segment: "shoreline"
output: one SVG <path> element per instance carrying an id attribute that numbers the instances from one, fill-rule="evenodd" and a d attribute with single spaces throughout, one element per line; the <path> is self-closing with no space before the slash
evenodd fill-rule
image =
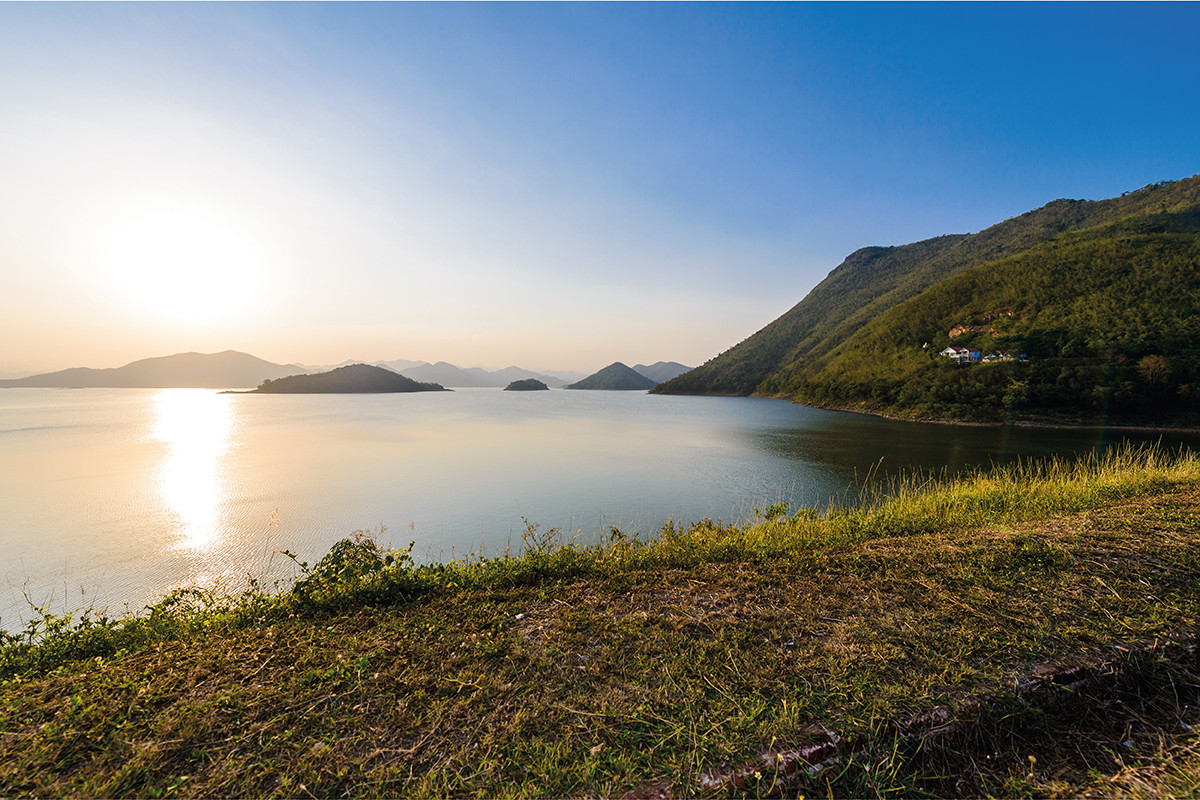
<path id="1" fill-rule="evenodd" d="M 1200 425 L 1180 426 L 1121 423 L 1109 424 L 1100 424 L 1088 422 L 1048 421 L 1029 419 L 1019 419 L 1003 422 L 984 422 L 926 417 L 912 417 L 897 413 L 860 407 L 804 402 L 784 394 L 762 394 L 756 393 L 747 396 L 760 398 L 786 400 L 794 404 L 810 408 L 871 416 L 901 422 L 923 423 L 967 427 L 985 427 L 992 428 L 1015 427 L 1073 430 L 1100 430 L 1200 434 Z M 715 396 L 739 396 L 735 395 L 710 395 Z"/>

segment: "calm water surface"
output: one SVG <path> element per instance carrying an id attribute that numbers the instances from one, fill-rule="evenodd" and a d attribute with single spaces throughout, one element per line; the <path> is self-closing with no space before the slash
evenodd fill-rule
<path id="1" fill-rule="evenodd" d="M 290 577 L 294 566 L 277 551 L 292 550 L 311 563 L 353 530 L 386 528 L 379 540 L 399 546 L 415 541 L 414 554 L 422 561 L 501 552 L 520 543 L 525 520 L 590 539 L 614 525 L 628 532 L 653 533 L 668 519 L 738 521 L 775 501 L 815 507 L 852 495 L 857 482 L 870 471 L 957 470 L 1025 456 L 1080 453 L 1127 438 L 1111 432 L 967 427 L 902 423 L 761 399 L 664 397 L 632 392 L 458 390 L 452 393 L 373 395 L 227 395 L 205 390 L 0 390 L 0 628 L 16 629 L 29 617 L 29 602 L 58 611 L 88 607 L 136 611 L 176 586 Z M 1167 442 L 1200 445 L 1198 437 L 1174 436 Z"/>

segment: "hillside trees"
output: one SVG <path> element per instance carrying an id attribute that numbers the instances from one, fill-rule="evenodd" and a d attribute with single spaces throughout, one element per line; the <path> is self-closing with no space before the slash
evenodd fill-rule
<path id="1" fill-rule="evenodd" d="M 1098 419 L 1158 419 L 1195 416 L 1200 376 L 1200 175 L 1180 181 L 1152 185 L 1118 198 L 1101 201 L 1058 200 L 975 234 L 947 236 L 896 247 L 869 247 L 855 252 L 797 305 L 774 322 L 706 364 L 654 389 L 662 393 L 768 394 L 815 404 L 856 407 L 911 415 L 977 419 L 1053 416 Z M 1028 363 L 1003 362 L 958 366 L 935 355 L 949 344 L 1030 355 Z"/>
<path id="2" fill-rule="evenodd" d="M 782 372 L 774 378 L 778 391 L 808 403 L 856 405 L 919 415 L 976 419 L 1046 414 L 1110 419 L 1113 415 L 1130 418 L 1195 416 L 1194 400 L 1200 350 L 1200 232 L 1171 224 L 1171 232 L 1128 234 L 1128 226 L 1120 224 L 1067 234 L 1006 259 L 958 274 L 874 319 L 825 359 Z M 933 355 L 948 345 L 1029 354 L 1029 364 L 1005 362 L 959 366 Z M 950 330 L 970 329 L 951 339 Z"/>

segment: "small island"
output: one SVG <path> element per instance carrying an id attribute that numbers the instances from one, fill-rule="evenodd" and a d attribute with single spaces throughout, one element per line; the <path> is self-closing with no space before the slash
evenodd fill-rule
<path id="1" fill-rule="evenodd" d="M 513 381 L 502 391 L 534 391 L 549 390 L 549 386 L 542 381 L 532 378 L 517 380 Z"/>
<path id="2" fill-rule="evenodd" d="M 353 364 L 325 372 L 310 374 L 301 374 L 265 381 L 251 393 L 386 393 L 436 391 L 450 391 L 436 383 L 422 383 L 384 368 L 363 364 Z"/>

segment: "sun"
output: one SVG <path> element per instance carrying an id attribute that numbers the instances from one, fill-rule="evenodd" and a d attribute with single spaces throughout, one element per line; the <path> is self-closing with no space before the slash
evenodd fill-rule
<path id="1" fill-rule="evenodd" d="M 182 321 L 217 321 L 245 311 L 258 300 L 264 269 L 262 254 L 229 223 L 186 212 L 159 211 L 112 225 L 103 257 L 101 278 L 126 302 L 167 318 Z"/>

